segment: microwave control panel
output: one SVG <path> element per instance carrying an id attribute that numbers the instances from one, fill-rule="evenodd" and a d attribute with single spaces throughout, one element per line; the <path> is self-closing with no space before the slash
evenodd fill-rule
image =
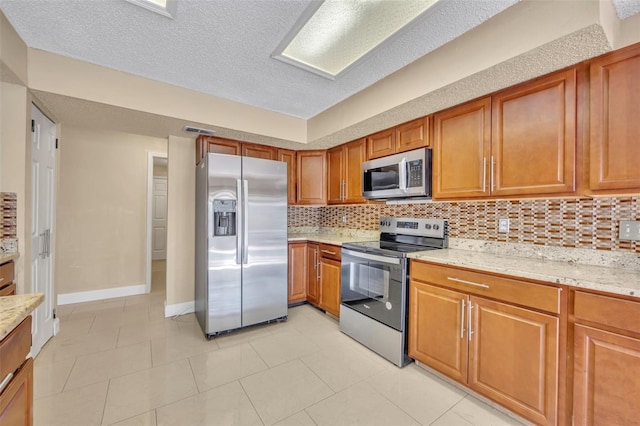
<path id="1" fill-rule="evenodd" d="M 419 187 L 423 185 L 423 160 L 416 160 L 407 162 L 408 174 L 408 187 Z"/>

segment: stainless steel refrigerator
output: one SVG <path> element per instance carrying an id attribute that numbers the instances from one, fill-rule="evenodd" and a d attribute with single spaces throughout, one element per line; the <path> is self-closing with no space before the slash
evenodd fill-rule
<path id="1" fill-rule="evenodd" d="M 196 238 L 195 309 L 197 318 L 205 334 L 209 337 L 251 325 L 287 319 L 287 280 L 288 260 L 287 237 L 287 163 L 246 157 L 208 153 L 196 169 Z"/>

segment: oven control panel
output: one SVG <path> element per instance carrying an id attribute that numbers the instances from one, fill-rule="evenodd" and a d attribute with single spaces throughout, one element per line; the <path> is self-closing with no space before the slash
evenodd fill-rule
<path id="1" fill-rule="evenodd" d="M 447 234 L 447 221 L 443 219 L 427 218 L 398 218 L 382 217 L 380 220 L 380 232 L 428 237 L 439 238 L 444 238 Z"/>

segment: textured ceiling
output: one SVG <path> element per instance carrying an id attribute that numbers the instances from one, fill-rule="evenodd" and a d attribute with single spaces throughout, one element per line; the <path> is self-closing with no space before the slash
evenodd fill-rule
<path id="1" fill-rule="evenodd" d="M 616 9 L 617 14 L 620 19 L 625 19 L 633 15 L 640 13 L 640 0 L 613 0 L 613 3 Z"/>
<path id="2" fill-rule="evenodd" d="M 175 18 L 171 19 L 149 11 L 123 0 L 0 0 L 0 7 L 28 46 L 262 108 L 302 118 L 310 118 L 361 90 L 475 27 L 519 0 L 444 0 L 437 3 L 408 30 L 384 45 L 334 81 L 328 80 L 271 58 L 272 53 L 309 5 L 312 0 L 178 0 Z"/>

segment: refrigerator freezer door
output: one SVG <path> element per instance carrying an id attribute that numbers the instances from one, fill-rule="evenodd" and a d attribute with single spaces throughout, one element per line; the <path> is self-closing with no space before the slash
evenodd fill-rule
<path id="1" fill-rule="evenodd" d="M 237 238 L 241 238 L 241 232 L 237 232 L 233 235 L 215 235 L 214 224 L 214 202 L 219 201 L 230 200 L 235 202 L 236 209 L 241 209 L 241 200 L 237 192 L 238 182 L 241 178 L 241 157 L 235 156 L 209 154 L 207 160 L 208 164 L 207 227 L 208 243 L 207 260 L 208 280 L 206 300 L 208 306 L 206 334 L 214 334 L 218 332 L 242 327 L 242 265 L 237 261 L 239 257 L 236 256 Z M 236 223 L 235 230 L 241 230 L 240 223 Z M 241 215 L 235 214 L 236 220 L 242 220 Z"/>
<path id="2" fill-rule="evenodd" d="M 244 256 L 242 301 L 243 309 L 243 327 L 287 316 L 287 271 L 288 265 L 287 238 L 287 163 L 247 157 L 242 157 L 243 168 L 244 191 L 246 195 L 244 215 L 247 233 Z"/>

